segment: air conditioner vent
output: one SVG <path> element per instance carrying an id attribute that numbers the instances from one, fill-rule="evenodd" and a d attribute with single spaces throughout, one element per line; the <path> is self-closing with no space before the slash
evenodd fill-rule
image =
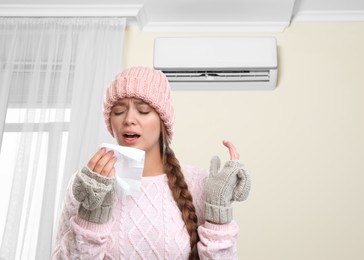
<path id="1" fill-rule="evenodd" d="M 166 76 L 170 82 L 210 82 L 208 81 L 215 82 L 269 82 L 270 78 L 269 70 L 246 70 L 232 71 L 226 70 L 222 71 L 208 70 L 199 70 L 197 71 L 163 71 Z"/>

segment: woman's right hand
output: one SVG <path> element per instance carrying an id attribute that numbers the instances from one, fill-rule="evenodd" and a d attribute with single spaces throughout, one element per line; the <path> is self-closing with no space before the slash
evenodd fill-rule
<path id="1" fill-rule="evenodd" d="M 112 215 L 112 211 L 115 195 L 115 178 L 113 178 L 115 174 L 115 170 L 114 166 L 116 162 L 116 159 L 113 151 L 107 151 L 106 148 L 102 148 L 97 151 L 84 168 L 75 175 L 74 181 L 72 187 L 72 191 L 75 199 L 80 203 L 78 213 L 81 218 L 87 221 L 100 224 L 108 222 Z"/>
<path id="2" fill-rule="evenodd" d="M 114 166 L 117 160 L 118 159 L 114 156 L 114 152 L 112 150 L 108 151 L 103 147 L 101 147 L 89 161 L 86 166 L 92 171 L 98 173 L 103 176 L 109 177 L 113 177 L 115 174 L 115 170 Z"/>

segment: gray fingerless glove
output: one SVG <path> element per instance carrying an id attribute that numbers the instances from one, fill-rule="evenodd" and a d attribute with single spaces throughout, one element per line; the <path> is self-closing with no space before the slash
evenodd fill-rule
<path id="1" fill-rule="evenodd" d="M 224 167 L 220 171 L 220 157 L 214 156 L 211 161 L 209 178 L 207 182 L 206 191 L 205 214 L 205 219 L 213 223 L 222 224 L 229 223 L 232 219 L 232 212 L 231 201 L 241 201 L 246 200 L 249 194 L 251 182 L 248 174 L 239 161 L 235 160 L 226 162 Z"/>
<path id="2" fill-rule="evenodd" d="M 80 173 L 79 171 L 75 177 L 72 188 L 73 194 L 76 200 L 80 202 L 80 205 L 78 211 L 80 217 L 88 221 L 96 223 L 105 223 L 111 218 L 112 208 L 115 196 L 115 177 L 105 177 L 93 172 L 85 166 Z"/>

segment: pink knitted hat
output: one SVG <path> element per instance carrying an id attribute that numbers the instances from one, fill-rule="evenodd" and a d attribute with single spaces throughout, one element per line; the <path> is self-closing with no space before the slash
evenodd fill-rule
<path id="1" fill-rule="evenodd" d="M 166 76 L 160 71 L 145 67 L 131 67 L 118 74 L 107 89 L 105 94 L 103 114 L 108 131 L 114 136 L 110 121 L 110 114 L 114 103 L 122 98 L 130 98 L 132 97 L 141 99 L 154 108 L 159 115 L 161 119 L 165 124 L 168 135 L 172 140 L 173 134 L 173 128 L 175 116 L 171 95 L 171 90 Z"/>

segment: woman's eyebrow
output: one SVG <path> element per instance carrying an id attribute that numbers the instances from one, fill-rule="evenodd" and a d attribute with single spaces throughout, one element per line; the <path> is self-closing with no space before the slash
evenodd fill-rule
<path id="1" fill-rule="evenodd" d="M 151 106 L 148 103 L 140 99 L 136 99 L 132 101 L 134 102 L 133 103 L 137 106 Z M 113 107 L 119 106 L 123 107 L 127 107 L 128 106 L 128 102 L 124 100 L 120 100 L 116 102 L 115 103 Z"/>
<path id="2" fill-rule="evenodd" d="M 113 107 L 118 106 L 126 106 L 125 102 L 123 101 L 117 101 L 114 105 Z"/>
<path id="3" fill-rule="evenodd" d="M 139 106 L 140 105 L 145 105 L 149 106 L 150 105 L 146 102 L 142 100 L 138 99 L 134 101 L 135 105 Z"/>

